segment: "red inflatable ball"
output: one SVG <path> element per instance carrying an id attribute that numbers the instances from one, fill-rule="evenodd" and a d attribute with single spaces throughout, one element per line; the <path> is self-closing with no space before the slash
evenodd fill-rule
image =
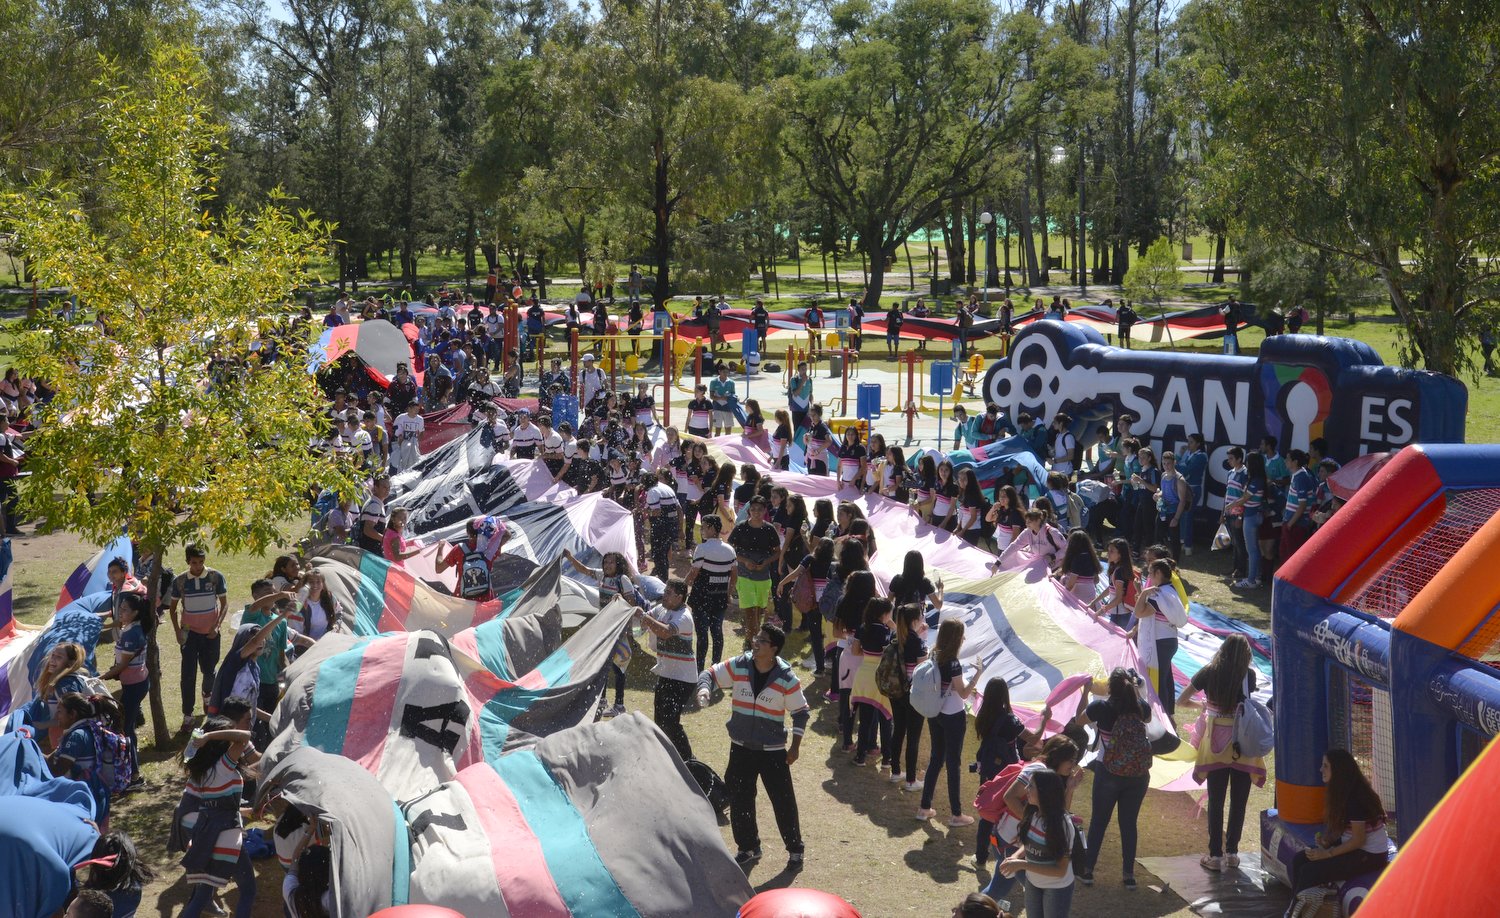
<path id="1" fill-rule="evenodd" d="M 826 892 L 811 889 L 793 888 L 767 890 L 756 895 L 739 910 L 736 918 L 861 918 L 860 913 L 851 905 L 841 898 Z"/>
<path id="2" fill-rule="evenodd" d="M 420 904 L 410 904 L 385 908 L 374 914 L 369 918 L 466 918 L 461 913 L 444 907 Z"/>

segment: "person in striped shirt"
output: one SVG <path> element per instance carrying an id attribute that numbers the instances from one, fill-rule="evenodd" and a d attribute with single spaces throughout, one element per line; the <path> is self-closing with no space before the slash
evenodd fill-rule
<path id="1" fill-rule="evenodd" d="M 182 655 L 180 684 L 183 716 L 183 730 L 190 730 L 194 722 L 194 672 L 201 672 L 202 692 L 206 712 L 208 696 L 212 690 L 221 652 L 220 628 L 227 611 L 227 587 L 225 579 L 220 572 L 206 567 L 206 554 L 199 546 L 190 544 L 184 549 L 188 571 L 175 579 L 171 589 L 171 600 L 168 612 Z M 177 614 L 181 607 L 181 620 Z"/>
<path id="2" fill-rule="evenodd" d="M 697 667 L 702 672 L 707 661 L 711 642 L 713 663 L 720 662 L 724 646 L 723 621 L 731 593 L 737 581 L 737 555 L 735 549 L 721 539 L 722 521 L 718 515 L 709 515 L 701 521 L 703 542 L 695 548 L 686 582 L 690 589 L 697 630 Z"/>
<path id="3" fill-rule="evenodd" d="M 737 849 L 736 862 L 745 867 L 762 857 L 755 806 L 757 781 L 764 782 L 789 859 L 788 871 L 800 871 L 805 856 L 790 766 L 797 760 L 810 713 L 800 682 L 788 664 L 778 656 L 785 642 L 785 631 L 767 623 L 755 636 L 750 650 L 703 672 L 698 678 L 698 706 L 707 707 L 713 685 L 731 691 L 732 711 L 728 725 L 731 747 L 724 780 L 731 799 L 731 826 Z M 786 716 L 791 715 L 791 743 L 787 746 Z"/>
<path id="4" fill-rule="evenodd" d="M 511 436 L 511 457 L 522 459 L 536 459 L 537 448 L 542 444 L 543 434 L 539 428 L 532 424 L 529 410 L 524 408 L 517 411 L 518 423 Z"/>
<path id="5" fill-rule="evenodd" d="M 256 887 L 253 865 L 243 850 L 242 799 L 244 784 L 240 769 L 256 760 L 249 730 L 252 710 L 237 700 L 222 706 L 220 714 L 206 718 L 202 729 L 194 732 L 183 754 L 188 779 L 172 821 L 168 850 L 186 852 L 182 860 L 191 894 L 182 914 L 186 918 L 197 918 L 208 907 L 216 890 L 226 888 L 231 878 L 235 880 L 239 894 L 235 913 L 238 918 L 247 918 L 253 911 Z"/>
<path id="6" fill-rule="evenodd" d="M 691 610 L 686 604 L 688 587 L 681 578 L 671 578 L 667 582 L 662 601 L 639 616 L 639 621 L 649 634 L 651 649 L 657 660 L 653 670 L 657 677 L 654 693 L 654 720 L 671 741 L 684 761 L 693 759 L 691 745 L 681 722 L 681 716 L 692 698 L 698 677 L 698 669 L 694 652 L 694 624 Z"/>

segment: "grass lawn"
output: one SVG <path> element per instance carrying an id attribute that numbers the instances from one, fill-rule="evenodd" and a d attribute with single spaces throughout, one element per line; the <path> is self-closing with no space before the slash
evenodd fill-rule
<path id="1" fill-rule="evenodd" d="M 980 882 L 961 859 L 973 849 L 974 829 L 949 830 L 938 820 L 924 824 L 912 818 L 917 801 L 872 767 L 856 768 L 836 746 L 836 708 L 824 702 L 820 692 L 809 692 L 815 715 L 794 773 L 808 855 L 806 867 L 794 884 L 829 890 L 850 899 L 868 917 L 941 915 Z M 169 916 L 180 910 L 186 896 L 175 857 L 165 850 L 168 824 L 184 780 L 177 760 L 183 738 L 178 734 L 167 748 L 157 748 L 142 728 L 142 754 L 149 790 L 119 802 L 113 824 L 131 834 L 159 874 L 144 897 L 142 915 Z M 93 550 L 68 534 L 57 533 L 15 539 L 15 605 L 22 621 L 38 625 L 51 614 L 62 579 Z M 1105 841 L 1096 887 L 1077 890 L 1077 914 L 1110 914 L 1130 918 L 1190 914 L 1176 894 L 1150 891 L 1159 882 L 1140 870 L 1141 892 L 1125 897 L 1119 884 L 1119 837 L 1113 828 Z M 1189 796 L 1150 792 L 1141 818 L 1141 857 L 1205 851 L 1205 824 Z M 1224 555 L 1201 553 L 1187 561 L 1188 579 L 1195 598 L 1265 628 L 1267 593 L 1239 598 L 1223 588 Z M 725 704 L 685 719 L 696 755 L 722 772 L 728 757 Z M 276 550 L 264 556 L 212 555 L 209 562 L 228 577 L 232 611 L 248 600 L 248 583 L 267 572 Z M 751 872 L 751 881 L 760 888 L 791 884 L 768 803 L 762 794 L 759 810 L 766 859 Z M 256 916 L 279 916 L 280 870 L 272 859 L 260 862 Z M 636 655 L 629 677 L 626 704 L 631 710 L 650 712 L 652 679 L 646 655 Z M 180 726 L 177 650 L 164 646 L 162 682 L 169 730 Z M 1244 848 L 1255 848 L 1254 814 L 1272 803 L 1268 790 L 1253 793 Z M 806 656 L 805 640 L 798 632 L 783 656 L 794 661 Z M 965 772 L 962 799 L 970 811 L 978 779 Z M 1075 801 L 1075 811 L 1087 819 L 1090 808 L 1087 781 Z M 112 663 L 112 646 L 101 645 L 97 658 L 102 669 Z M 965 762 L 978 745 L 970 735 Z M 929 742 L 923 738 L 921 761 L 925 762 Z M 172 550 L 168 558 L 180 563 L 180 550 Z M 726 845 L 733 846 L 728 827 L 723 828 Z"/>

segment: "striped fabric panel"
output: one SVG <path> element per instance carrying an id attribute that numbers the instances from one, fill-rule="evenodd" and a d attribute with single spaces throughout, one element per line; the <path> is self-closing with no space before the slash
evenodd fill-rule
<path id="1" fill-rule="evenodd" d="M 341 755 L 348 730 L 357 679 L 363 664 L 364 653 L 370 644 L 366 643 L 329 658 L 319 665 L 310 706 L 310 712 L 304 735 L 304 743 L 326 752 Z"/>

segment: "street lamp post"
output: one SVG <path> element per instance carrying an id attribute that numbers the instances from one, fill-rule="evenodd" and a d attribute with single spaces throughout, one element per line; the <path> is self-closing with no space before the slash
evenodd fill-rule
<path id="1" fill-rule="evenodd" d="M 981 298 L 983 302 L 988 302 L 988 290 L 992 282 L 992 274 L 994 258 L 994 215 L 987 210 L 980 214 L 979 219 L 984 228 L 985 240 L 985 252 L 984 293 Z"/>

